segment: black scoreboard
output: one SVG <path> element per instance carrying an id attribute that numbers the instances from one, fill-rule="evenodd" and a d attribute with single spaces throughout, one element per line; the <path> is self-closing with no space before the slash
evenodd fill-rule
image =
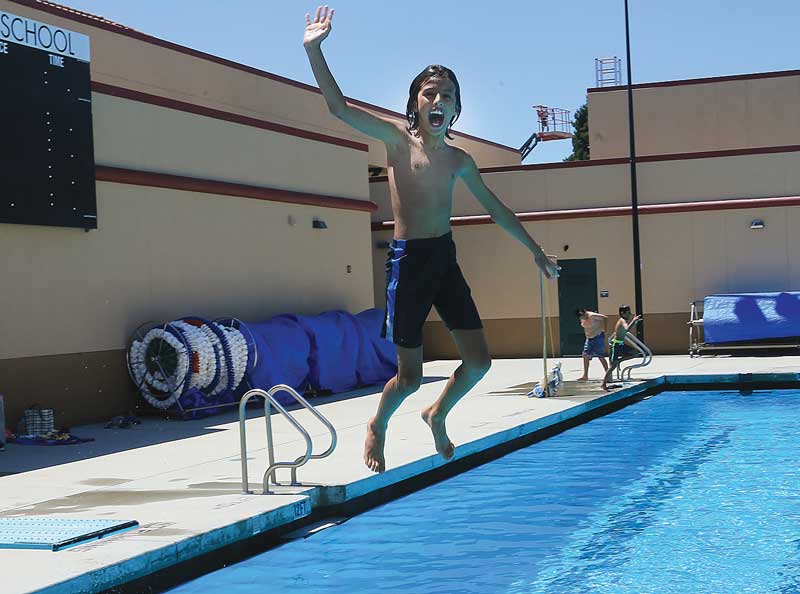
<path id="1" fill-rule="evenodd" d="M 89 36 L 0 11 L 0 159 L 0 223 L 10 223 L 89 228 L 97 227 L 89 52 Z"/>

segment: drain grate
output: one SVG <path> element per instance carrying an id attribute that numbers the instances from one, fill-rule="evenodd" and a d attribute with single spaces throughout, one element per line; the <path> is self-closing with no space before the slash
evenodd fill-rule
<path id="1" fill-rule="evenodd" d="M 33 517 L 0 517 L 0 548 L 29 549 L 43 549 L 55 551 L 137 527 L 139 522 L 132 520 L 88 519 L 72 519 L 35 516 Z"/>

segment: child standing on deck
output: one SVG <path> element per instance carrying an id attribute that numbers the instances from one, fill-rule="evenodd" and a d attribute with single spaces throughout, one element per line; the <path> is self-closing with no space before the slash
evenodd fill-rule
<path id="1" fill-rule="evenodd" d="M 607 318 L 605 315 L 581 308 L 576 310 L 576 314 L 584 331 L 586 339 L 583 350 L 584 372 L 579 381 L 588 381 L 588 372 L 590 361 L 592 357 L 598 357 L 605 371 L 608 371 L 608 364 L 605 357 L 605 326 Z"/>
<path id="2" fill-rule="evenodd" d="M 376 415 L 368 422 L 363 461 L 373 472 L 385 471 L 384 447 L 388 421 L 404 399 L 419 388 L 422 378 L 422 327 L 431 307 L 435 306 L 451 333 L 463 361 L 451 376 L 439 398 L 422 412 L 422 418 L 431 429 L 437 451 L 447 460 L 454 456 L 454 446 L 446 434 L 445 417 L 459 399 L 483 377 L 491 363 L 481 321 L 466 282 L 458 265 L 450 227 L 452 192 L 456 179 L 461 178 L 497 224 L 530 250 L 535 263 L 549 279 L 556 276 L 558 268 L 525 230 L 515 215 L 486 186 L 474 161 L 467 152 L 444 141 L 461 111 L 460 87 L 454 73 L 443 66 L 430 65 L 412 81 L 407 106 L 407 126 L 384 119 L 346 102 L 322 54 L 321 43 L 329 35 L 334 11 L 326 6 L 318 8 L 313 19 L 307 13 L 304 44 L 314 74 L 331 113 L 360 132 L 382 141 L 387 149 L 388 174 L 394 220 L 394 236 L 387 259 L 387 313 L 382 334 L 397 346 L 398 373 L 385 385 Z"/>

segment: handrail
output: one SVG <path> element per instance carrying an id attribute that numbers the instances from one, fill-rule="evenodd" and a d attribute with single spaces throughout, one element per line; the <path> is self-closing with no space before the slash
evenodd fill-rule
<path id="1" fill-rule="evenodd" d="M 645 367 L 650 364 L 653 356 L 651 350 L 640 340 L 635 335 L 628 333 L 625 337 L 636 350 L 638 351 L 642 358 L 642 362 L 622 367 L 618 368 L 617 372 L 620 379 L 626 382 L 626 373 L 627 375 L 627 381 L 631 381 L 631 373 L 633 369 Z"/>
<path id="2" fill-rule="evenodd" d="M 624 380 L 627 372 L 627 380 L 631 381 L 631 373 L 633 369 L 641 368 L 647 366 L 652 362 L 653 356 L 652 352 L 646 344 L 637 337 L 632 335 L 630 337 L 632 341 L 639 349 L 643 354 L 643 360 L 639 363 L 627 366 L 623 371 L 623 380 Z"/>
<path id="3" fill-rule="evenodd" d="M 337 441 L 337 437 L 335 429 L 329 421 L 292 388 L 283 384 L 279 384 L 266 391 L 256 388 L 249 391 L 242 397 L 239 408 L 240 424 L 240 439 L 242 466 L 242 486 L 244 494 L 253 494 L 249 489 L 247 462 L 246 430 L 245 426 L 246 416 L 246 404 L 253 397 L 260 396 L 265 399 L 265 420 L 269 465 L 263 476 L 263 494 L 271 494 L 269 487 L 269 477 L 272 476 L 273 483 L 277 484 L 276 473 L 276 468 L 291 468 L 291 485 L 298 485 L 297 478 L 297 469 L 311 459 L 318 459 L 326 457 L 334 451 Z M 275 462 L 272 430 L 270 405 L 275 407 L 303 437 L 306 443 L 306 453 L 291 462 Z M 303 426 L 299 424 L 289 412 L 275 399 L 274 395 L 282 390 L 291 394 L 294 398 L 298 402 L 326 426 L 331 434 L 331 443 L 327 450 L 320 454 L 312 454 L 313 444 L 310 436 Z"/>
<path id="4" fill-rule="evenodd" d="M 700 352 L 700 345 L 695 337 L 695 327 L 702 326 L 704 321 L 702 317 L 698 317 L 698 310 L 697 305 L 698 301 L 692 301 L 690 304 L 690 320 L 687 322 L 689 335 L 689 353 L 690 357 L 699 356 Z"/>

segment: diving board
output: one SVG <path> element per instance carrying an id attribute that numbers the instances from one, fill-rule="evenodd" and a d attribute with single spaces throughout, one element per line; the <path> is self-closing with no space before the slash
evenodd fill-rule
<path id="1" fill-rule="evenodd" d="M 139 526 L 138 522 L 134 520 L 55 518 L 47 516 L 28 516 L 26 517 L 0 517 L 0 548 L 29 549 L 41 549 L 56 551 L 92 540 L 98 539 Z"/>

